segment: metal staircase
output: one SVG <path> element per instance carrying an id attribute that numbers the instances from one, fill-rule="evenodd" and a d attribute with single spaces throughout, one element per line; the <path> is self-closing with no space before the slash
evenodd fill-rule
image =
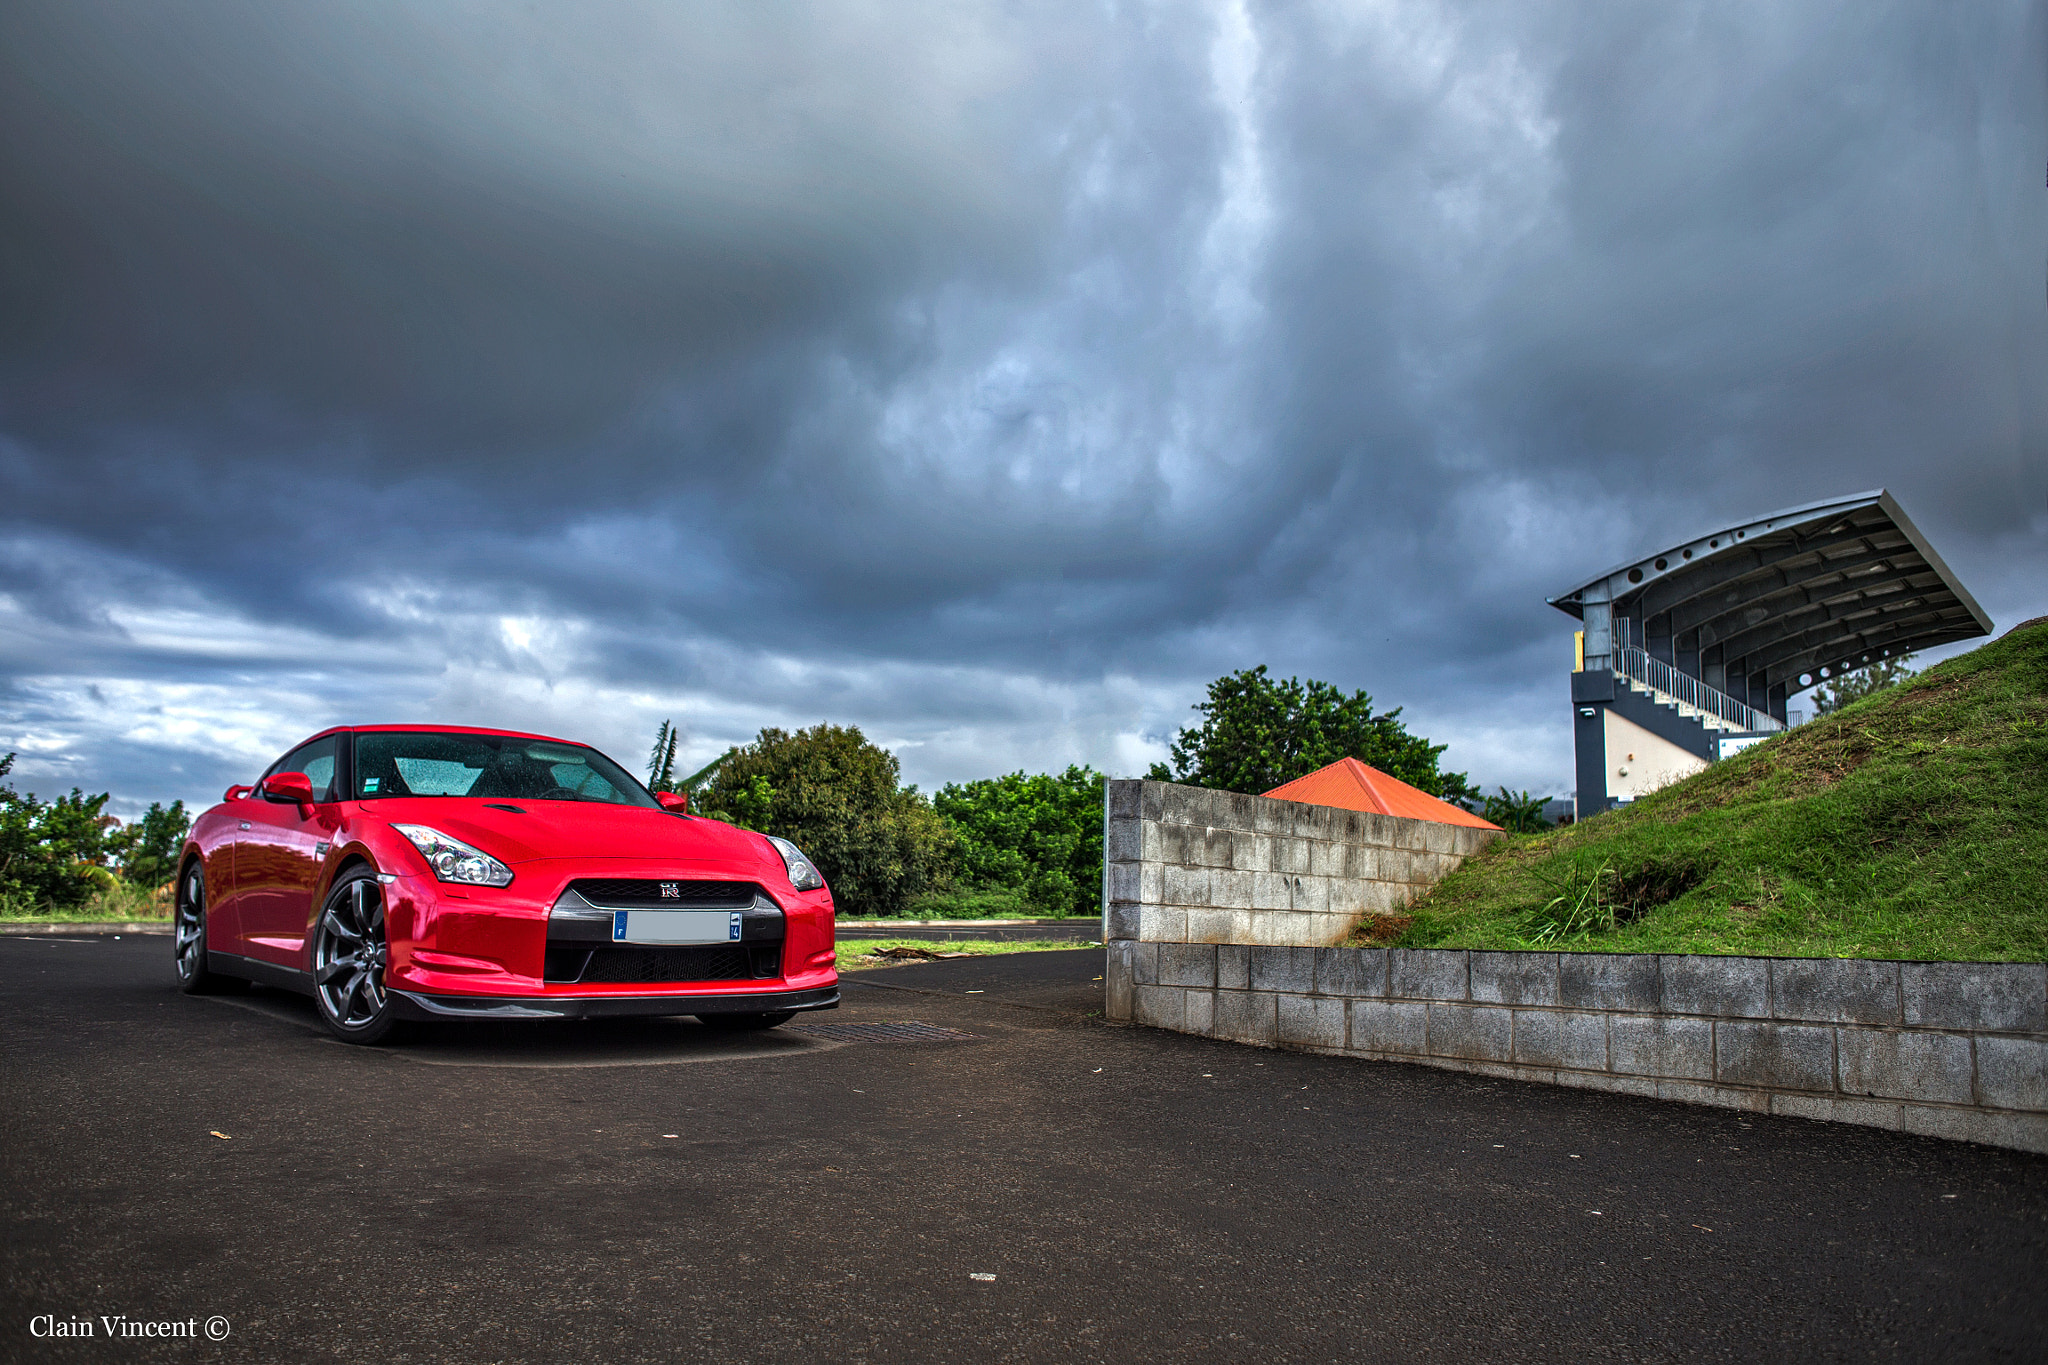
<path id="1" fill-rule="evenodd" d="M 1738 733 L 1774 732 L 1787 728 L 1776 717 L 1752 707 L 1654 657 L 1634 642 L 1627 618 L 1615 618 L 1615 672 L 1632 690 L 1676 711 L 1679 717 L 1697 721 L 1705 730 Z"/>

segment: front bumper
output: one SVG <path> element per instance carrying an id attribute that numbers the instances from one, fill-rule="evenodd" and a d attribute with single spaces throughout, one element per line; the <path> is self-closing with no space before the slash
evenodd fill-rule
<path id="1" fill-rule="evenodd" d="M 816 1002 L 836 997 L 831 903 L 826 892 L 791 895 L 753 894 L 747 904 L 718 907 L 743 918 L 742 937 L 737 943 L 659 947 L 615 944 L 611 937 L 614 908 L 600 908 L 564 894 L 579 879 L 689 879 L 700 868 L 625 859 L 520 863 L 519 881 L 503 890 L 458 887 L 411 875 L 394 876 L 385 889 L 393 944 L 385 985 L 411 999 L 407 1007 L 419 1018 L 573 1018 L 604 1014 L 740 1013 L 827 1007 Z M 596 959 L 731 955 L 736 961 L 662 961 L 654 971 L 635 961 L 607 962 Z M 758 879 L 742 883 L 752 894 L 766 891 Z"/>
<path id="2" fill-rule="evenodd" d="M 684 994 L 620 996 L 487 996 L 435 995 L 395 989 L 391 993 L 402 1017 L 418 1020 L 480 1019 L 485 1020 L 560 1019 L 691 1014 L 772 1013 L 836 1008 L 840 1002 L 840 991 L 836 986 L 803 990 L 720 995 Z"/>

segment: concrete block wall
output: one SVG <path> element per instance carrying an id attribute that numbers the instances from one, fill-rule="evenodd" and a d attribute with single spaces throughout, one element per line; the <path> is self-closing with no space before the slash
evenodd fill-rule
<path id="1" fill-rule="evenodd" d="M 1361 913 L 1391 913 L 1499 835 L 1486 831 L 1147 781 L 1116 780 L 1106 790 L 1104 917 L 1109 1018 L 1242 1042 L 1420 1064 L 1696 1103 L 1843 1121 L 2048 1153 L 2048 965 L 1335 948 Z"/>
<path id="2" fill-rule="evenodd" d="M 1110 1018 L 1234 1041 L 1388 1060 L 1754 1111 L 1847 1122 L 2048 1153 L 2048 965 L 1374 949 L 1153 941 L 1126 935 L 1108 940 L 1108 1011 Z"/>
<path id="3" fill-rule="evenodd" d="M 1394 912 L 1500 834 L 1491 830 L 1406 819 L 1151 781 L 1111 780 L 1105 798 L 1104 941 L 1325 946 L 1340 942 L 1362 914 Z"/>

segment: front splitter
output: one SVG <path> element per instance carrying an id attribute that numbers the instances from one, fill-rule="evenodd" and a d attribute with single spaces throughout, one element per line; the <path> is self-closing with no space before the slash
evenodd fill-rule
<path id="1" fill-rule="evenodd" d="M 837 1008 L 841 999 L 837 986 L 810 990 L 764 994 L 731 995 L 582 997 L 522 997 L 434 996 L 399 990 L 391 991 L 403 1017 L 418 1020 L 496 1020 L 775 1013 Z"/>

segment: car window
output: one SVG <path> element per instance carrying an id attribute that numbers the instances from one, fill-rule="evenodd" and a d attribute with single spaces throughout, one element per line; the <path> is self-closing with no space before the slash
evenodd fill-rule
<path id="1" fill-rule="evenodd" d="M 549 772 L 555 787 L 576 793 L 580 797 L 601 800 L 616 800 L 616 790 L 599 774 L 587 765 L 582 763 L 560 762 L 549 765 Z"/>
<path id="2" fill-rule="evenodd" d="M 302 746 L 278 761 L 267 774 L 283 772 L 303 772 L 310 778 L 316 802 L 326 803 L 338 798 L 334 788 L 338 753 L 337 736 L 330 735 Z"/>
<path id="3" fill-rule="evenodd" d="M 588 747 L 505 736 L 434 732 L 363 731 L 355 733 L 355 798 L 369 800 L 387 797 L 472 797 L 531 800 L 574 800 L 659 808 L 646 789 L 605 756 Z"/>
<path id="4" fill-rule="evenodd" d="M 470 794 L 484 772 L 482 755 L 475 767 L 457 759 L 453 760 L 402 755 L 394 755 L 393 762 L 409 794 L 425 796 L 461 796 Z M 370 787 L 374 795 L 376 784 L 374 778 Z"/>

